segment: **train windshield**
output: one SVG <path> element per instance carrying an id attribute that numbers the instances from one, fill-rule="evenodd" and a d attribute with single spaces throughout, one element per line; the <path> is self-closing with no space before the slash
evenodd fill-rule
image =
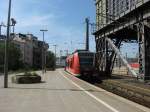
<path id="1" fill-rule="evenodd" d="M 83 66 L 93 66 L 94 57 L 94 53 L 79 53 L 80 65 Z"/>

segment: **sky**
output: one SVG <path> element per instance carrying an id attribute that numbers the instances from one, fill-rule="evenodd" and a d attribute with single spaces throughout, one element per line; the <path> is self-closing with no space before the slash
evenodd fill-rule
<path id="1" fill-rule="evenodd" d="M 40 29 L 46 29 L 49 31 L 45 33 L 45 41 L 50 44 L 50 50 L 54 50 L 53 44 L 57 44 L 58 45 L 57 52 L 58 54 L 60 50 L 68 50 L 71 52 L 76 49 L 79 49 L 84 48 L 85 45 L 80 43 L 85 43 L 85 19 L 86 17 L 90 18 L 91 22 L 95 22 L 95 7 L 94 0 L 12 0 L 12 12 L 11 17 L 16 19 L 17 23 L 15 32 L 18 33 L 31 33 L 39 38 L 39 40 L 42 40 L 42 32 L 40 32 Z M 3 21 L 6 25 L 8 6 L 8 0 L 1 0 L 0 7 L 0 21 Z M 90 41 L 90 49 L 95 52 L 95 43 L 94 38 L 91 34 Z M 5 33 L 4 29 L 3 32 Z"/>
<path id="2" fill-rule="evenodd" d="M 50 50 L 54 51 L 54 44 L 58 45 L 57 49 L 57 53 L 59 56 L 59 51 L 62 50 L 69 50 L 70 53 L 74 51 L 76 49 L 82 49 L 86 46 L 82 43 L 85 43 L 85 18 L 87 17 L 89 18 L 91 23 L 95 22 L 95 4 L 94 0 L 12 0 L 12 10 L 11 17 L 16 19 L 17 23 L 15 32 L 18 33 L 25 33 L 23 34 L 31 33 L 39 38 L 39 40 L 42 40 L 42 32 L 40 32 L 40 29 L 46 29 L 49 31 L 45 33 L 45 40 L 50 46 Z M 9 0 L 1 0 L 0 7 L 0 22 L 2 21 L 6 24 L 7 21 L 8 3 Z M 94 36 L 90 35 L 90 49 L 91 51 L 95 51 L 95 41 Z M 135 52 L 134 54 L 130 48 L 130 52 L 129 50 L 130 46 L 126 45 L 123 49 L 123 54 L 127 53 L 128 51 L 130 56 L 134 56 Z M 3 33 L 6 34 L 6 31 L 3 27 Z"/>

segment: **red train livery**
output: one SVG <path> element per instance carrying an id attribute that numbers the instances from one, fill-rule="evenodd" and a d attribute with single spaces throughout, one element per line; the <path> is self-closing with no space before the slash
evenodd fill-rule
<path id="1" fill-rule="evenodd" d="M 67 57 L 66 62 L 66 69 L 65 67 L 66 71 L 67 71 L 71 73 L 76 76 L 87 75 L 91 75 L 94 71 L 94 62 L 93 64 L 94 60 L 94 53 L 90 52 L 91 51 L 81 50 L 76 50 L 73 54 Z"/>

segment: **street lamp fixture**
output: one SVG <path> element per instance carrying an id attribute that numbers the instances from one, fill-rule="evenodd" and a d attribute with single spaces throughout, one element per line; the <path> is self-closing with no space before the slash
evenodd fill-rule
<path id="1" fill-rule="evenodd" d="M 49 30 L 45 30 L 44 31 L 43 29 L 39 31 L 46 32 Z"/>
<path id="2" fill-rule="evenodd" d="M 46 52 L 44 47 L 45 45 L 45 39 L 44 41 L 45 32 L 49 31 L 44 29 L 43 29 L 39 30 L 43 33 L 43 39 L 42 52 L 42 73 L 43 75 L 46 71 L 46 61 L 44 60 L 47 60 L 43 58 L 45 57 L 46 59 Z M 44 51 L 45 51 L 45 52 L 44 53 Z"/>
<path id="3" fill-rule="evenodd" d="M 13 18 L 11 18 L 11 26 L 13 26 L 13 36 L 15 31 L 15 26 L 17 23 L 17 21 Z"/>
<path id="4" fill-rule="evenodd" d="M 15 26 L 13 25 L 17 24 L 17 21 L 13 18 L 11 18 L 12 25 Z"/>

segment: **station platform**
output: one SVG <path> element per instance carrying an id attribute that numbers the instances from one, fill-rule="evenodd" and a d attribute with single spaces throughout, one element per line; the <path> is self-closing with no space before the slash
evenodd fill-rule
<path id="1" fill-rule="evenodd" d="M 56 71 L 49 71 L 44 75 L 42 76 L 43 80 L 43 83 L 35 84 L 12 84 L 10 80 L 9 81 L 9 88 L 4 90 L 3 85 L 3 76 L 0 76 L 0 112 L 150 112 L 150 108 L 143 106 L 133 102 L 114 94 L 90 84 L 85 81 L 79 79 L 65 72 L 61 69 L 57 69 Z M 9 79 L 12 78 L 10 74 Z"/>

